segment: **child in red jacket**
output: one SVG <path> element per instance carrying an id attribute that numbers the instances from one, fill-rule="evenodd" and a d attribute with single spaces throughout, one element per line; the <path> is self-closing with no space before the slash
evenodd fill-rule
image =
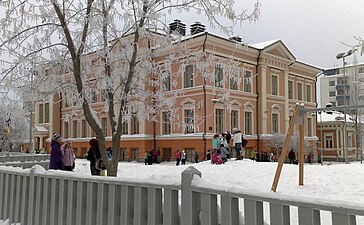
<path id="1" fill-rule="evenodd" d="M 220 154 L 222 152 L 219 150 L 217 150 L 217 152 L 213 154 L 212 159 L 213 160 L 211 160 L 213 164 L 224 164 L 224 160 L 222 158 Z"/>

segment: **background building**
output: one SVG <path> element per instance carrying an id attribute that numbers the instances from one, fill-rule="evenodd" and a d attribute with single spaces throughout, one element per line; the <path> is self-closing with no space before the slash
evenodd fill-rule
<path id="1" fill-rule="evenodd" d="M 320 101 L 322 106 L 329 105 L 333 107 L 338 106 L 343 106 L 364 105 L 364 63 L 354 63 L 349 65 L 343 60 L 344 65 L 323 70 L 323 76 L 320 77 Z M 334 112 L 334 114 L 325 119 L 321 122 L 320 117 L 317 118 L 319 125 L 319 132 L 322 132 L 324 136 L 319 139 L 328 160 L 335 160 L 342 161 L 344 156 L 342 150 L 345 150 L 344 145 L 343 137 L 345 126 L 342 125 L 345 123 L 344 114 L 337 114 L 340 112 Z M 362 137 L 363 109 L 352 109 L 347 111 L 346 128 L 346 135 L 348 158 L 350 160 L 361 160 L 363 138 Z M 328 139 L 332 138 L 333 142 L 332 144 L 330 140 L 326 141 L 326 136 Z"/>
<path id="2" fill-rule="evenodd" d="M 320 101 L 322 105 L 330 103 L 334 106 L 345 106 L 345 100 L 347 105 L 353 105 L 359 102 L 363 102 L 364 90 L 364 63 L 355 64 L 345 65 L 345 74 L 343 73 L 344 69 L 343 65 L 332 68 L 325 69 L 323 72 L 323 76 L 320 77 Z"/>
<path id="3" fill-rule="evenodd" d="M 344 129 L 344 117 L 343 113 L 335 112 L 323 112 L 318 115 L 318 126 L 317 134 L 319 138 L 318 147 L 318 152 L 321 157 L 323 161 L 331 161 L 344 162 L 345 160 L 343 133 Z M 348 115 L 347 116 L 346 128 L 347 146 L 348 161 L 360 160 L 360 148 L 358 152 L 359 143 L 357 143 L 355 139 L 356 135 L 356 128 L 355 119 Z"/>

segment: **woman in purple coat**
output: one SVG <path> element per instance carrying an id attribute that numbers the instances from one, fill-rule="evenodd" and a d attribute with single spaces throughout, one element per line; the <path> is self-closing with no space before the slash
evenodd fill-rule
<path id="1" fill-rule="evenodd" d="M 61 136 L 58 134 L 53 134 L 53 136 L 51 139 L 51 149 L 50 160 L 49 169 L 51 169 L 58 170 L 58 169 L 62 170 L 63 168 L 62 155 L 61 146 L 60 141 L 61 143 Z"/>

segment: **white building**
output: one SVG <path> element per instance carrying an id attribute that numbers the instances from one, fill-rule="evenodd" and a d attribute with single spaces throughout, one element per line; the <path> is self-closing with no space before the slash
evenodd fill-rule
<path id="1" fill-rule="evenodd" d="M 345 65 L 345 74 L 342 66 L 326 69 L 323 72 L 323 76 L 320 76 L 320 86 L 319 90 L 320 94 L 320 101 L 322 108 L 328 103 L 332 103 L 332 107 L 338 106 L 363 104 L 364 102 L 364 63 L 357 64 Z"/>

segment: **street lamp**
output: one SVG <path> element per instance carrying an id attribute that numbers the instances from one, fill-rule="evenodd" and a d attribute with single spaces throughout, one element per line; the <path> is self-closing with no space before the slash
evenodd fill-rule
<path id="1" fill-rule="evenodd" d="M 356 49 L 352 50 L 352 49 L 347 52 L 338 53 L 336 56 L 337 59 L 343 59 L 343 71 L 344 89 L 344 106 L 347 106 L 346 97 L 347 99 L 347 91 L 346 84 L 347 84 L 346 80 L 345 71 L 345 66 L 346 62 L 345 61 L 345 57 L 349 56 L 356 51 L 354 50 Z M 348 159 L 347 144 L 347 139 L 346 134 L 347 136 L 346 124 L 347 120 L 346 115 L 346 110 L 344 109 L 343 111 L 344 115 L 343 140 L 344 151 L 345 159 L 345 163 L 348 163 Z"/>

